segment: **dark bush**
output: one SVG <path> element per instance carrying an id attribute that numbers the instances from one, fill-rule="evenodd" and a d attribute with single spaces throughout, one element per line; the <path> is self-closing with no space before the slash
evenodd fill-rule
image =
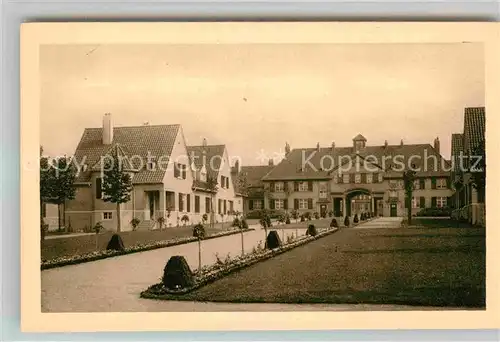
<path id="1" fill-rule="evenodd" d="M 304 222 L 305 220 L 305 216 L 302 214 L 300 217 L 300 222 Z"/>
<path id="2" fill-rule="evenodd" d="M 198 223 L 193 228 L 193 237 L 195 237 L 199 239 L 204 239 L 206 234 L 205 229 L 203 225 L 204 224 Z"/>
<path id="3" fill-rule="evenodd" d="M 240 228 L 241 226 L 241 222 L 239 218 L 234 218 L 232 223 L 232 227 L 236 227 Z"/>
<path id="4" fill-rule="evenodd" d="M 246 220 L 247 219 L 242 219 L 241 222 L 241 229 L 248 229 L 248 224 Z"/>
<path id="5" fill-rule="evenodd" d="M 172 256 L 168 261 L 164 269 L 162 280 L 162 282 L 167 289 L 171 289 L 188 288 L 194 285 L 194 278 L 192 273 L 186 260 L 183 256 Z"/>
<path id="6" fill-rule="evenodd" d="M 317 232 L 316 227 L 312 224 L 310 224 L 307 229 L 306 234 L 306 235 L 315 236 L 317 235 Z"/>
<path id="7" fill-rule="evenodd" d="M 267 237 L 266 242 L 266 247 L 270 249 L 274 249 L 280 247 L 282 244 L 281 240 L 277 232 L 277 231 L 272 230 L 274 231 L 270 231 Z"/>
<path id="8" fill-rule="evenodd" d="M 291 224 L 290 217 L 287 215 L 286 217 L 285 224 Z"/>
<path id="9" fill-rule="evenodd" d="M 318 212 L 314 212 L 313 215 L 314 219 L 316 219 L 316 220 L 320 218 L 320 216 Z"/>
<path id="10" fill-rule="evenodd" d="M 349 227 L 350 223 L 350 221 L 349 216 L 346 216 L 344 221 L 344 225 L 347 227 Z"/>
<path id="11" fill-rule="evenodd" d="M 361 221 L 367 220 L 366 219 L 366 215 L 365 217 L 366 214 L 365 213 L 361 213 L 360 217 Z"/>
<path id="12" fill-rule="evenodd" d="M 374 212 L 371 213 L 371 218 L 375 218 L 376 216 Z"/>
<path id="13" fill-rule="evenodd" d="M 424 208 L 419 211 L 416 215 L 418 216 L 425 217 L 446 217 L 451 216 L 451 209 L 449 208 Z"/>
<path id="14" fill-rule="evenodd" d="M 326 218 L 327 214 L 326 211 L 325 211 L 321 213 L 321 217 L 324 218 Z"/>
<path id="15" fill-rule="evenodd" d="M 359 221 L 358 215 L 356 214 L 355 213 L 353 220 L 354 223 L 358 223 Z"/>
<path id="16" fill-rule="evenodd" d="M 304 218 L 307 220 L 311 220 L 312 217 L 310 212 L 306 212 L 305 214 L 304 212 Z"/>
<path id="17" fill-rule="evenodd" d="M 328 214 L 329 217 L 333 217 L 333 213 L 334 215 L 333 211 L 329 211 Z"/>
<path id="18" fill-rule="evenodd" d="M 107 250 L 124 251 L 125 248 L 122 240 L 121 236 L 117 234 L 113 234 L 107 245 Z"/>
<path id="19" fill-rule="evenodd" d="M 334 218 L 333 218 L 330 224 L 330 227 L 338 227 L 338 223 L 336 219 Z"/>

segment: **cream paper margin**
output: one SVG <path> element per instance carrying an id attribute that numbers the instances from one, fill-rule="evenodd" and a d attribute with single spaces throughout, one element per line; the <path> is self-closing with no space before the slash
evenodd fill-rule
<path id="1" fill-rule="evenodd" d="M 497 264 L 500 223 L 496 195 L 499 191 L 498 164 L 499 135 L 494 133 L 499 124 L 499 74 L 500 68 L 499 25 L 495 23 L 382 23 L 296 22 L 292 23 L 266 22 L 233 22 L 213 23 L 30 23 L 21 25 L 20 65 L 21 69 L 21 166 L 21 328 L 23 332 L 130 331 L 298 330 L 349 329 L 473 329 L 499 327 L 499 268 Z M 41 313 L 41 290 L 40 261 L 38 160 L 39 152 L 40 81 L 39 52 L 40 44 L 235 44 L 266 43 L 272 44 L 325 43 L 455 43 L 463 41 L 484 43 L 485 52 L 486 110 L 486 139 L 488 155 L 487 218 L 487 309 L 482 311 L 342 312 L 272 312 L 154 313 Z"/>

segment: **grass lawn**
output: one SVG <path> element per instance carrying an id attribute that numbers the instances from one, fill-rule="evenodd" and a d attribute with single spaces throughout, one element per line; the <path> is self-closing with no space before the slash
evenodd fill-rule
<path id="1" fill-rule="evenodd" d="M 91 235 L 76 236 L 54 239 L 47 239 L 43 241 L 43 245 L 41 251 L 41 256 L 42 260 L 49 260 L 64 256 L 72 256 L 79 255 L 96 251 L 96 234 L 89 234 Z M 125 247 L 128 247 L 140 244 L 172 239 L 192 236 L 192 229 L 189 225 L 185 227 L 173 227 L 165 228 L 161 231 L 157 230 L 152 231 L 146 230 L 129 231 L 119 233 L 122 238 Z M 98 250 L 105 250 L 110 239 L 114 232 L 107 232 L 99 234 L 98 242 Z M 205 225 L 207 235 L 229 230 L 233 229 L 230 223 L 225 223 L 223 229 L 220 224 L 216 224 L 213 229 L 209 225 Z"/>
<path id="2" fill-rule="evenodd" d="M 397 304 L 428 306 L 464 306 L 478 308 L 485 308 L 485 229 L 430 228 L 382 229 L 353 229 L 345 228 L 338 232 L 237 272 L 191 293 L 175 298 L 183 300 L 229 302 L 319 303 L 334 303 Z"/>

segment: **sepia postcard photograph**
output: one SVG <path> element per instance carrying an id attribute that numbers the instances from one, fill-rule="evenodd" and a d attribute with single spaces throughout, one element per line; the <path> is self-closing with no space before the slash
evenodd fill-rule
<path id="1" fill-rule="evenodd" d="M 141 325 L 141 315 L 163 313 L 186 319 L 188 314 L 210 313 L 217 321 L 238 314 L 276 316 L 324 320 L 323 312 L 348 317 L 359 313 L 365 322 L 374 314 L 394 323 L 414 313 L 421 319 L 456 317 L 488 324 L 495 293 L 487 289 L 487 227 L 496 224 L 489 219 L 495 203 L 486 206 L 486 171 L 487 127 L 492 124 L 487 98 L 488 25 L 455 24 L 454 28 L 383 24 L 375 37 L 368 35 L 378 27 L 334 26 L 327 24 L 246 23 L 194 24 L 148 24 L 128 27 L 115 24 L 51 24 L 25 28 L 22 79 L 24 85 L 22 131 L 25 153 L 32 167 L 24 173 L 24 205 L 31 219 L 22 219 L 23 256 L 31 273 L 23 272 L 23 286 L 37 287 L 22 299 L 41 314 L 136 314 L 133 325 Z M 170 318 L 171 330 L 178 324 Z"/>

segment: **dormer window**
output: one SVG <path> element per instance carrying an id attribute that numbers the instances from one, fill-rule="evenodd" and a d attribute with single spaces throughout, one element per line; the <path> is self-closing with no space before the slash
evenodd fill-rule
<path id="1" fill-rule="evenodd" d="M 206 168 L 207 167 L 203 166 L 200 171 L 200 180 L 204 182 L 208 181 L 207 180 L 207 173 Z"/>
<path id="2" fill-rule="evenodd" d="M 151 157 L 148 161 L 146 166 L 148 171 L 154 171 L 156 168 L 156 161 L 152 158 Z"/>

